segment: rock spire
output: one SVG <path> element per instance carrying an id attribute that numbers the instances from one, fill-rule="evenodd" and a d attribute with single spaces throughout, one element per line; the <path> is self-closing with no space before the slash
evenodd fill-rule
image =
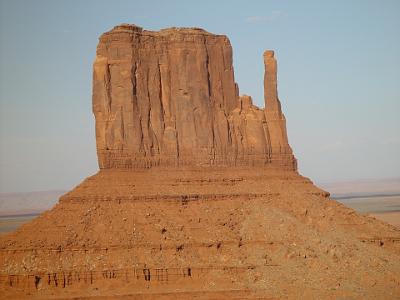
<path id="1" fill-rule="evenodd" d="M 288 142 L 286 126 L 286 120 L 284 114 L 282 113 L 281 106 L 278 96 L 277 85 L 277 62 L 274 56 L 274 51 L 268 50 L 264 52 L 264 66 L 265 66 L 264 83 L 265 116 L 270 136 L 270 145 L 271 161 L 291 160 L 292 156 L 292 150 Z"/>

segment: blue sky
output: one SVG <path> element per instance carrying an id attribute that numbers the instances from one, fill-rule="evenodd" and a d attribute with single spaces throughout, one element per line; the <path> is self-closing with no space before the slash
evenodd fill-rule
<path id="1" fill-rule="evenodd" d="M 94 133 L 94 120 L 91 110 L 91 68 L 99 35 L 120 23 L 134 23 L 152 31 L 171 26 L 200 27 L 214 33 L 225 34 L 230 38 L 233 48 L 235 75 L 241 93 L 250 94 L 258 105 L 263 104 L 263 67 L 262 54 L 265 49 L 275 49 L 278 62 L 278 82 L 279 94 L 287 120 L 289 140 L 299 161 L 300 172 L 316 182 L 373 178 L 400 177 L 400 1 L 201 1 L 40 1 L 0 0 L 0 192 L 69 189 L 97 170 Z"/>

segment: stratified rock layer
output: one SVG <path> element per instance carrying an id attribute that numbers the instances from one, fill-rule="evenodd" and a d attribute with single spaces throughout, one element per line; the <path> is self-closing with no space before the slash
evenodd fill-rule
<path id="1" fill-rule="evenodd" d="M 296 170 L 296 163 L 288 143 L 284 118 L 277 96 L 276 73 L 276 62 L 271 51 L 267 51 L 265 57 L 265 89 L 266 111 L 254 107 L 249 97 L 239 97 L 238 87 L 235 83 L 232 62 L 232 49 L 227 36 L 211 34 L 201 29 L 168 29 L 157 32 L 147 31 L 133 25 L 120 25 L 101 36 L 94 65 L 93 86 L 93 109 L 96 119 L 96 129 L 97 149 L 100 168 L 136 168 L 157 166 L 262 165 L 270 165 L 281 168 Z"/>
<path id="2" fill-rule="evenodd" d="M 108 169 L 86 179 L 72 191 L 61 197 L 59 204 L 15 232 L 0 237 L 0 299 L 7 299 L 208 299 L 393 299 L 400 293 L 400 231 L 371 217 L 357 215 L 354 211 L 328 198 L 326 193 L 315 187 L 311 181 L 292 171 L 265 170 L 265 168 L 224 168 L 174 169 L 122 170 Z"/>
<path id="3" fill-rule="evenodd" d="M 332 200 L 309 180 L 298 174 L 294 158 L 287 141 L 285 121 L 277 94 L 276 61 L 272 51 L 265 51 L 265 110 L 255 107 L 250 96 L 239 96 L 233 78 L 231 48 L 226 37 L 213 35 L 199 29 L 172 29 L 155 32 L 143 31 L 136 26 L 122 25 L 101 37 L 94 66 L 93 107 L 96 119 L 96 131 L 100 171 L 63 196 L 55 207 L 12 233 L 0 236 L 0 299 L 289 299 L 392 299 L 400 295 L 400 233 L 398 229 L 367 216 L 362 216 Z"/>

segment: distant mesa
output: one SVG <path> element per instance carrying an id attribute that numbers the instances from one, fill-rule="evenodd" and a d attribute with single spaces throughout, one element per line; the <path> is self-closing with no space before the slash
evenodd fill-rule
<path id="1" fill-rule="evenodd" d="M 221 35 L 213 35 L 200 28 L 168 28 L 159 32 L 147 31 L 135 25 L 122 24 L 101 36 L 94 65 L 93 86 L 93 110 L 96 120 L 97 153 L 100 169 L 121 168 L 147 168 L 155 166 L 248 166 L 252 165 L 269 166 L 291 170 L 296 170 L 296 161 L 288 143 L 285 120 L 278 97 L 277 88 L 277 65 L 273 51 L 267 50 L 264 54 L 265 73 L 264 80 L 265 110 L 258 108 L 252 104 L 251 96 L 239 96 L 239 88 L 235 82 L 232 61 L 232 50 L 228 37 Z"/>

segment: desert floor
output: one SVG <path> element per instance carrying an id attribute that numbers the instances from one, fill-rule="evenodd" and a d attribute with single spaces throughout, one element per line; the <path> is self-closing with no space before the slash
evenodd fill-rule
<path id="1" fill-rule="evenodd" d="M 337 199 L 335 200 L 355 210 L 360 213 L 365 215 L 369 215 L 400 228 L 400 195 L 393 196 L 376 196 L 366 197 L 348 198 Z"/>
<path id="2" fill-rule="evenodd" d="M 22 215 L 4 216 L 0 216 L 0 234 L 2 234 L 16 230 L 17 228 L 35 218 L 39 214 L 30 214 L 26 215 Z"/>

